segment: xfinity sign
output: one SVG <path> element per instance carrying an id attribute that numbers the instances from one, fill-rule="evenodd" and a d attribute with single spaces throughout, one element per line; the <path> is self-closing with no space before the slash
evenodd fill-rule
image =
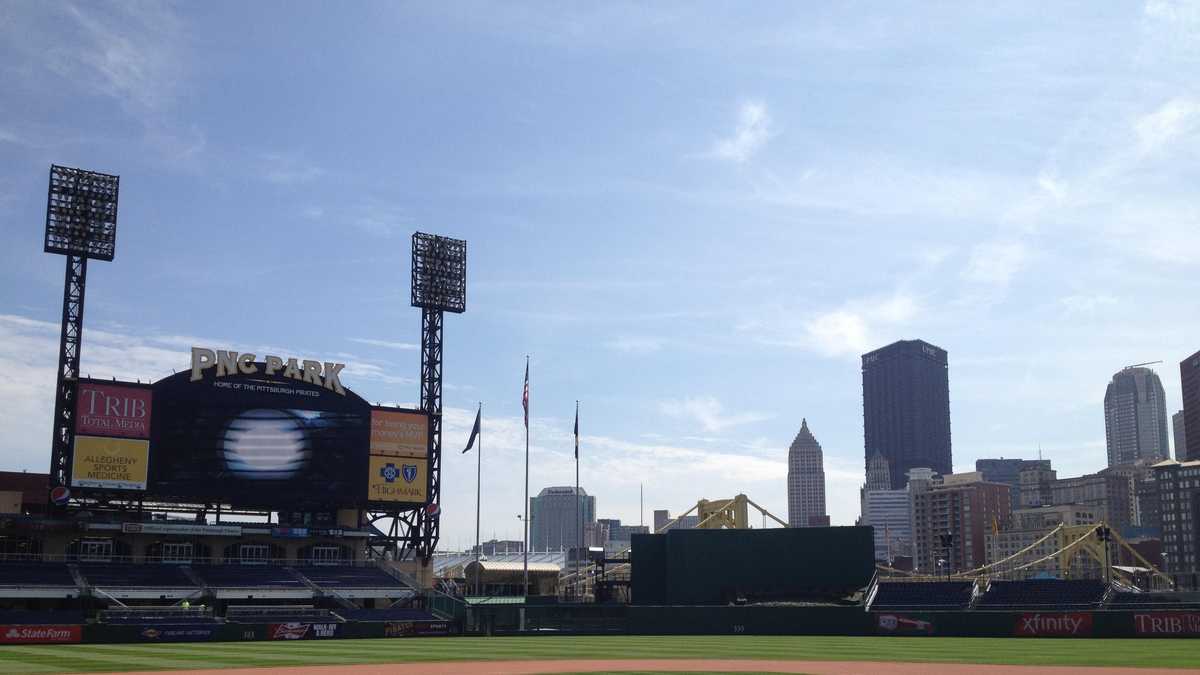
<path id="1" fill-rule="evenodd" d="M 338 376 L 346 364 L 293 358 L 283 359 L 277 356 L 269 355 L 264 357 L 263 374 L 270 376 L 276 375 L 320 386 L 344 396 L 345 391 Z M 221 377 L 235 375 L 253 375 L 259 373 L 259 366 L 256 362 L 256 354 L 194 347 L 191 350 L 191 375 L 190 380 L 194 382 L 202 379 L 204 370 L 215 368 L 215 377 Z"/>

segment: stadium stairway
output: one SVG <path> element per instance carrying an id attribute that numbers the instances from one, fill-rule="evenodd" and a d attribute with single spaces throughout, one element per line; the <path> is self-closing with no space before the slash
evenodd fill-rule
<path id="1" fill-rule="evenodd" d="M 314 597 L 320 598 L 331 599 L 342 608 L 348 610 L 354 610 L 361 608 L 353 602 L 346 598 L 333 589 L 324 588 L 313 581 L 300 570 L 294 567 L 287 567 L 286 569 L 305 585 L 313 591 Z"/>

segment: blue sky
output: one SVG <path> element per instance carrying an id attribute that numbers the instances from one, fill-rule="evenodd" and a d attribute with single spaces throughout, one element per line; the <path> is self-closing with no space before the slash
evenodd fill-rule
<path id="1" fill-rule="evenodd" d="M 323 3 L 138 4 L 7 2 L 0 4 L 0 331 L 1 468 L 46 470 L 63 260 L 40 252 L 47 169 L 52 162 L 122 175 L 117 260 L 90 266 L 82 369 L 93 375 L 156 379 L 185 366 L 191 344 L 344 359 L 346 384 L 373 401 L 413 402 L 417 395 L 419 313 L 408 306 L 409 236 L 417 228 L 469 240 L 468 312 L 447 318 L 444 548 L 473 540 L 474 457 L 458 455 L 478 400 L 485 408 L 484 534 L 519 538 L 522 479 L 520 395 L 524 354 L 532 354 L 533 488 L 573 481 L 570 432 L 575 399 L 583 401 L 583 485 L 598 496 L 598 514 L 638 522 L 638 484 L 645 485 L 646 507 L 681 511 L 699 499 L 744 493 L 786 518 L 786 449 L 804 417 L 825 449 L 830 514 L 841 525 L 855 519 L 863 453 L 859 354 L 898 339 L 920 337 L 949 350 L 954 466 L 967 471 L 977 457 L 1035 457 L 1039 446 L 1063 476 L 1095 471 L 1105 463 L 1102 399 L 1107 380 L 1122 365 L 1157 359 L 1172 411 L 1180 406 L 1178 361 L 1200 348 L 1197 276 L 1200 264 L 1200 10 L 1195 3 L 967 3 L 891 6 L 886 3 L 798 4 L 355 3 L 333 12 Z"/>

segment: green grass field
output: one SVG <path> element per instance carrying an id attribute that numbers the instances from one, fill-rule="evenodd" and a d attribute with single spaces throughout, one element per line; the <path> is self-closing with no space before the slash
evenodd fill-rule
<path id="1" fill-rule="evenodd" d="M 811 660 L 861 660 L 1046 665 L 1200 668 L 1200 642 L 1192 640 L 1132 639 L 1122 640 L 1070 639 L 848 637 L 786 636 L 544 636 L 492 638 L 422 638 L 228 643 L 0 646 L 0 673 L 106 672 L 111 671 L 418 662 L 435 661 L 540 659 L 727 658 Z"/>

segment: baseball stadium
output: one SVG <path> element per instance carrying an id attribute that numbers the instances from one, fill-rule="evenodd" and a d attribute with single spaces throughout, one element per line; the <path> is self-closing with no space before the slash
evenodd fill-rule
<path id="1" fill-rule="evenodd" d="M 700 672 L 847 673 L 1071 673 L 1092 668 L 1145 673 L 1199 669 L 1200 594 L 1183 590 L 1104 524 L 1049 528 L 1041 538 L 988 565 L 930 576 L 876 563 L 872 527 L 750 528 L 750 511 L 778 520 L 744 495 L 702 500 L 656 532 L 634 535 L 625 551 L 585 548 L 546 553 L 442 552 L 440 540 L 444 315 L 466 310 L 466 241 L 422 233 L 412 237 L 412 304 L 420 313 L 419 405 L 412 409 L 370 404 L 341 377 L 346 365 L 310 354 L 248 354 L 231 345 L 194 345 L 190 362 L 152 382 L 90 379 L 79 372 L 88 261 L 114 259 L 119 177 L 55 165 L 51 167 L 44 251 L 66 257 L 61 343 L 48 474 L 0 473 L 0 671 L 11 673 L 153 672 L 452 673 Z M 684 516 L 696 519 L 695 528 L 672 527 Z"/>

